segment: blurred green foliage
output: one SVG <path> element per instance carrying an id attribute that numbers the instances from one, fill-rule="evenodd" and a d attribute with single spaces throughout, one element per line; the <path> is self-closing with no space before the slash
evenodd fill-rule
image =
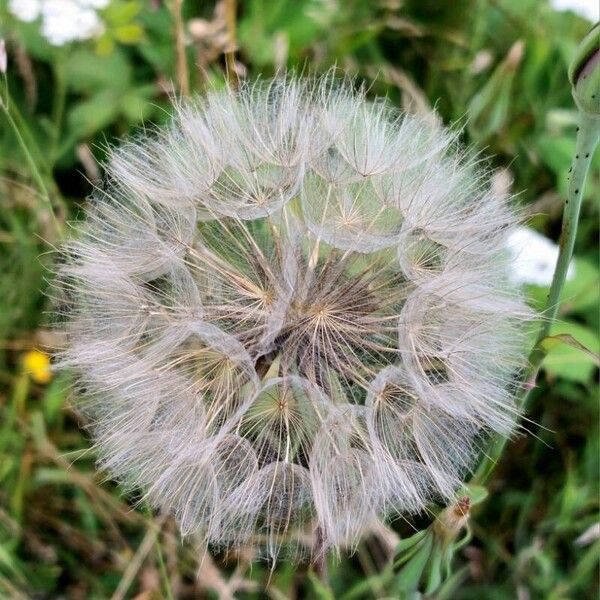
<path id="1" fill-rule="evenodd" d="M 391 560 L 398 534 L 405 539 L 427 522 L 397 524 L 364 540 L 355 553 L 330 561 L 328 586 L 308 570 L 308 566 L 249 564 L 252 555 L 202 557 L 191 543 L 181 545 L 172 522 L 137 509 L 94 469 L 94 453 L 69 406 L 69 381 L 63 375 L 44 385 L 24 370 L 23 359 L 33 347 L 50 350 L 60 342 L 48 328 L 46 283 L 59 239 L 11 129 L 0 114 L 0 569 L 1 598 L 167 598 L 166 584 L 181 598 L 379 598 L 405 595 Z M 235 70 L 239 76 L 270 75 L 284 68 L 320 73 L 335 64 L 409 111 L 424 112 L 434 105 L 444 122 L 464 125 L 463 136 L 511 176 L 514 198 L 533 227 L 556 240 L 575 137 L 576 115 L 567 79 L 567 64 L 591 24 L 572 13 L 555 11 L 540 0 L 465 0 L 457 3 L 432 0 L 240 0 L 237 7 Z M 592 356 L 574 345 L 556 344 L 547 355 L 539 387 L 533 393 L 523 434 L 511 443 L 489 485 L 489 497 L 473 510 L 470 536 L 453 562 L 453 574 L 433 597 L 441 599 L 597 598 L 600 543 L 598 524 L 598 368 Z M 102 13 L 106 31 L 96 40 L 52 47 L 39 32 L 39 23 L 18 22 L 0 0 L 0 37 L 7 39 L 9 109 L 65 222 L 76 217 L 97 179 L 107 144 L 168 117 L 170 99 L 184 75 L 178 69 L 173 2 L 115 0 Z M 598 199 L 600 195 L 600 159 L 596 156 L 582 211 L 573 278 L 567 285 L 554 335 L 567 334 L 594 353 L 599 351 Z M 185 54 L 192 89 L 198 91 L 226 80 L 226 3 L 183 3 Z M 543 307 L 547 289 L 530 285 L 526 290 L 533 306 Z"/>

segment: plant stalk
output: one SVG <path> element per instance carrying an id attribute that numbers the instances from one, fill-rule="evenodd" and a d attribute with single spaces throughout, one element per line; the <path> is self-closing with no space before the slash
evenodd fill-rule
<path id="1" fill-rule="evenodd" d="M 541 344 L 549 334 L 558 313 L 561 295 L 566 279 L 567 273 L 573 254 L 581 205 L 587 176 L 594 152 L 600 140 L 600 118 L 580 113 L 580 118 L 576 144 L 575 156 L 572 163 L 570 180 L 563 212 L 562 226 L 559 244 L 559 254 L 542 319 L 536 342 L 528 358 L 528 367 L 522 380 L 522 391 L 517 397 L 518 409 L 525 410 L 531 391 L 535 388 L 538 372 L 546 353 Z M 488 480 L 502 454 L 507 442 L 506 437 L 494 436 L 484 458 L 472 479 L 473 484 L 482 485 Z"/>
<path id="2" fill-rule="evenodd" d="M 552 325 L 557 316 L 560 304 L 560 299 L 573 253 L 581 205 L 587 176 L 594 152 L 600 139 L 600 118 L 594 118 L 581 113 L 576 143 L 576 152 L 571 168 L 571 175 L 563 215 L 562 229 L 559 244 L 559 254 L 548 297 L 546 307 L 543 313 L 544 319 L 534 348 L 528 360 L 533 369 L 532 375 L 536 376 L 539 365 L 543 359 L 544 353 L 540 346 L 540 342 L 548 336 Z"/>
<path id="3" fill-rule="evenodd" d="M 180 94 L 185 97 L 189 96 L 190 90 L 189 72 L 188 68 L 185 43 L 185 24 L 183 18 L 183 0 L 171 0 L 170 9 L 174 20 L 175 32 L 176 66 L 176 70 Z"/>
<path id="4" fill-rule="evenodd" d="M 225 17 L 227 37 L 228 38 L 225 56 L 227 75 L 229 82 L 234 85 L 238 84 L 237 74 L 235 68 L 235 53 L 237 45 L 237 28 L 236 24 L 237 14 L 237 4 L 236 0 L 225 0 Z"/>
<path id="5" fill-rule="evenodd" d="M 34 180 L 45 202 L 47 203 L 53 224 L 59 236 L 62 234 L 62 228 L 56 216 L 51 198 L 43 178 L 22 136 L 20 131 L 7 106 L 4 102 L 0 101 L 0 107 L 3 111 L 8 122 L 20 147 L 28 165 Z"/>
<path id="6" fill-rule="evenodd" d="M 57 158 L 57 150 L 64 114 L 67 90 L 65 74 L 65 70 L 63 62 L 63 55 L 61 55 L 57 63 L 54 67 L 55 92 L 54 97 L 54 102 L 52 112 L 52 134 L 50 157 L 51 165 L 54 165 Z"/>

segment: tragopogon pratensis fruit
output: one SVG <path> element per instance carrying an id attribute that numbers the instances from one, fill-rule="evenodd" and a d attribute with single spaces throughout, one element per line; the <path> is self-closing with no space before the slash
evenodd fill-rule
<path id="1" fill-rule="evenodd" d="M 456 135 L 420 119 L 400 114 L 384 100 L 367 101 L 364 92 L 328 76 L 318 80 L 291 77 L 211 92 L 193 103 L 178 106 L 170 126 L 126 143 L 109 156 L 106 184 L 93 196 L 78 238 L 69 244 L 59 278 L 68 344 L 62 360 L 78 374 L 80 403 L 106 470 L 129 487 L 142 489 L 152 504 L 175 514 L 183 534 L 198 533 L 206 542 L 227 547 L 253 541 L 274 558 L 282 547 L 299 549 L 298 539 L 317 529 L 321 549 L 352 545 L 376 519 L 421 511 L 430 501 L 451 499 L 489 433 L 511 433 L 517 413 L 509 386 L 523 359 L 523 323 L 529 316 L 507 276 L 504 244 L 516 220 L 507 199 L 494 193 L 482 162 L 456 147 Z"/>

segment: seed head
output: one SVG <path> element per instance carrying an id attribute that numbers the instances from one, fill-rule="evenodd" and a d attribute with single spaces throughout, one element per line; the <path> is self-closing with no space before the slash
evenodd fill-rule
<path id="1" fill-rule="evenodd" d="M 92 197 L 79 237 L 68 246 L 59 279 L 68 340 L 62 363 L 75 369 L 81 392 L 80 410 L 86 415 L 104 467 L 127 486 L 143 489 L 151 503 L 176 515 L 183 534 L 198 533 L 209 543 L 229 547 L 256 540 L 272 557 L 317 526 L 323 548 L 354 544 L 375 519 L 418 512 L 433 500 L 451 499 L 489 432 L 511 433 L 517 412 L 508 386 L 523 357 L 522 324 L 529 315 L 509 282 L 504 247 L 516 218 L 506 199 L 495 194 L 481 161 L 456 147 L 455 134 L 396 111 L 385 100 L 367 101 L 364 92 L 328 76 L 316 81 L 288 78 L 212 92 L 193 103 L 178 106 L 170 126 L 126 143 L 111 153 L 105 186 Z"/>

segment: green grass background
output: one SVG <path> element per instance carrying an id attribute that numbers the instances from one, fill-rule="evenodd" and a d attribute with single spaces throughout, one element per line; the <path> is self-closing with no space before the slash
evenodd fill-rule
<path id="1" fill-rule="evenodd" d="M 181 543 L 173 521 L 140 510 L 94 467 L 94 452 L 70 406 L 69 377 L 61 373 L 46 384 L 36 383 L 24 369 L 23 359 L 33 347 L 49 352 L 61 342 L 50 327 L 45 293 L 56 246 L 60 241 L 44 201 L 4 115 L 0 113 L 0 598 L 168 598 L 167 584 L 175 598 L 394 598 L 393 585 L 379 578 L 395 540 L 411 531 L 401 521 L 362 542 L 356 553 L 330 562 L 328 588 L 308 573 L 308 566 L 280 562 L 272 574 L 266 563 L 251 564 L 251 548 L 239 556 L 202 554 L 191 542 Z M 511 191 L 533 227 L 553 239 L 558 237 L 569 166 L 575 143 L 576 116 L 567 79 L 567 67 L 577 44 L 592 25 L 573 13 L 555 11 L 542 0 L 238 0 L 235 63 L 240 74 L 268 76 L 285 67 L 321 72 L 333 65 L 356 76 L 406 110 L 425 113 L 434 106 L 444 122 L 464 124 L 463 139 L 481 150 L 512 180 Z M 509 445 L 489 484 L 489 496 L 471 515 L 472 540 L 454 558 L 454 577 L 434 598 L 478 599 L 597 598 L 600 542 L 592 527 L 598 522 L 598 389 L 596 364 L 585 352 L 562 344 L 551 351 L 531 400 L 525 434 Z M 108 26 L 101 39 L 55 49 L 39 35 L 38 25 L 15 21 L 0 0 L 0 37 L 7 39 L 10 109 L 64 223 L 79 218 L 108 145 L 146 124 L 166 121 L 170 97 L 180 83 L 171 3 L 115 0 L 103 16 Z M 576 251 L 576 276 L 566 287 L 556 332 L 569 333 L 592 351 L 599 351 L 598 202 L 600 195 L 600 162 L 596 156 L 585 194 Z M 225 81 L 224 4 L 186 0 L 183 6 L 189 83 L 193 92 Z M 547 289 L 531 286 L 526 291 L 533 306 L 542 307 Z"/>

